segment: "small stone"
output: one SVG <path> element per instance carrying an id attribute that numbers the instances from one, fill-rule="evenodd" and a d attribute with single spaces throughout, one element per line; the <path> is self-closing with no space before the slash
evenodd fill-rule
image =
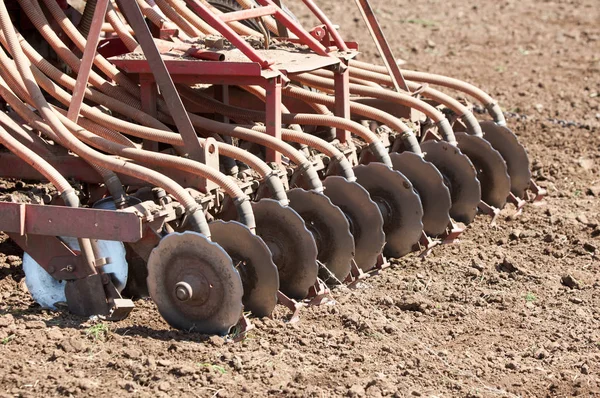
<path id="1" fill-rule="evenodd" d="M 547 358 L 549 354 L 548 353 L 545 349 L 541 348 L 534 353 L 534 358 L 541 360 L 542 359 Z"/>
<path id="2" fill-rule="evenodd" d="M 589 187 L 587 191 L 588 195 L 595 196 L 600 196 L 600 185 L 596 185 L 596 186 Z"/>
<path id="3" fill-rule="evenodd" d="M 158 384 L 158 390 L 164 392 L 168 392 L 171 388 L 170 383 L 166 381 L 165 381 Z"/>
<path id="4" fill-rule="evenodd" d="M 576 220 L 583 224 L 588 225 L 589 223 L 588 218 L 583 214 L 579 214 L 581 215 L 576 216 Z"/>
<path id="5" fill-rule="evenodd" d="M 411 393 L 412 396 L 416 396 L 419 397 L 423 395 L 419 392 L 415 390 L 414 389 Z"/>
<path id="6" fill-rule="evenodd" d="M 581 373 L 587 375 L 589 374 L 589 366 L 587 364 L 583 364 L 580 368 Z"/>
<path id="7" fill-rule="evenodd" d="M 507 258 L 505 258 L 502 263 L 498 264 L 497 266 L 497 270 L 501 272 L 513 273 L 518 272 L 518 273 L 522 273 L 520 269 L 510 260 Z"/>
<path id="8" fill-rule="evenodd" d="M 123 351 L 123 356 L 128 359 L 132 359 L 134 360 L 139 359 L 142 357 L 142 353 L 140 350 L 134 349 L 127 349 Z"/>
<path id="9" fill-rule="evenodd" d="M 573 297 L 569 298 L 569 301 L 575 304 L 579 304 L 583 303 L 583 300 L 577 297 Z"/>
<path id="10" fill-rule="evenodd" d="M 209 338 L 209 342 L 216 347 L 221 347 L 225 344 L 225 340 L 222 337 L 214 335 Z"/>
<path id="11" fill-rule="evenodd" d="M 49 340 L 62 340 L 64 337 L 63 333 L 57 328 L 51 328 L 46 331 L 46 335 Z"/>
<path id="12" fill-rule="evenodd" d="M 157 365 L 163 367 L 167 367 L 171 366 L 172 362 L 168 360 L 164 359 L 161 359 L 157 361 Z"/>
<path id="13" fill-rule="evenodd" d="M 240 371 L 243 369 L 243 363 L 242 359 L 238 356 L 234 356 L 231 362 L 231 365 L 235 370 Z"/>
<path id="14" fill-rule="evenodd" d="M 583 244 L 583 248 L 587 251 L 592 253 L 596 252 L 597 248 L 595 245 L 588 242 L 587 242 Z"/>
<path id="15" fill-rule="evenodd" d="M 538 103 L 539 104 L 535 104 L 534 107 L 538 113 L 541 113 L 543 111 L 544 107 L 542 104 Z"/>
<path id="16" fill-rule="evenodd" d="M 7 314 L 3 316 L 0 316 L 0 327 L 6 327 L 10 326 L 14 324 L 14 318 L 12 314 Z"/>
<path id="17" fill-rule="evenodd" d="M 348 391 L 347 396 L 350 397 L 364 397 L 366 394 L 365 389 L 360 385 L 352 385 Z"/>
<path id="18" fill-rule="evenodd" d="M 431 48 L 435 48 L 436 47 L 436 43 L 431 40 L 427 40 L 427 47 Z"/>
<path id="19" fill-rule="evenodd" d="M 522 233 L 522 231 L 518 229 L 515 229 L 510 233 L 509 238 L 512 240 L 517 240 L 521 237 Z"/>
<path id="20" fill-rule="evenodd" d="M 25 324 L 26 329 L 45 329 L 47 326 L 45 322 L 43 321 L 27 321 Z"/>
<path id="21" fill-rule="evenodd" d="M 568 287 L 572 289 L 581 289 L 581 285 L 579 281 L 575 279 L 572 275 L 564 275 L 561 279 L 561 284 Z"/>
<path id="22" fill-rule="evenodd" d="M 80 379 L 77 384 L 78 384 L 79 388 L 85 391 L 94 389 L 96 386 L 96 384 L 90 380 L 85 378 L 81 379 Z"/>
<path id="23" fill-rule="evenodd" d="M 87 348 L 86 344 L 81 340 L 74 337 L 70 339 L 69 340 L 70 345 L 75 352 L 82 352 L 86 350 Z"/>
<path id="24" fill-rule="evenodd" d="M 506 363 L 505 367 L 508 369 L 514 370 L 518 370 L 519 368 L 519 364 L 513 361 L 512 361 L 507 363 Z"/>

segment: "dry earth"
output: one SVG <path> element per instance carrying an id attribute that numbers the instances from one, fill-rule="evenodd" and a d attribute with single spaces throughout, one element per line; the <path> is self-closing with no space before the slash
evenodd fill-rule
<path id="1" fill-rule="evenodd" d="M 333 292 L 336 304 L 305 309 L 299 324 L 286 324 L 288 313 L 279 308 L 273 319 L 254 320 L 256 327 L 242 343 L 170 330 L 149 301 L 141 301 L 127 320 L 115 323 L 96 322 L 39 309 L 24 290 L 19 250 L 0 236 L 0 375 L 0 396 L 225 396 L 369 396 L 460 396 L 471 397 L 600 395 L 600 236 L 598 196 L 600 192 L 600 6 L 596 0 L 574 1 L 429 1 L 415 2 L 372 0 L 398 57 L 409 61 L 407 67 L 447 74 L 479 84 L 497 98 L 510 116 L 508 122 L 530 152 L 535 178 L 550 191 L 543 206 L 529 206 L 518 220 L 507 220 L 508 209 L 494 228 L 483 215 L 470 226 L 458 245 L 439 247 L 423 261 L 412 255 L 394 262 L 393 268 L 365 282 L 358 290 L 338 289 Z M 319 2 L 347 37 L 363 42 L 364 59 L 377 59 L 352 1 L 323 0 Z M 301 6 L 294 3 L 292 9 L 302 19 L 306 19 Z M 4 194 L 12 189 L 10 183 L 0 190 Z"/>

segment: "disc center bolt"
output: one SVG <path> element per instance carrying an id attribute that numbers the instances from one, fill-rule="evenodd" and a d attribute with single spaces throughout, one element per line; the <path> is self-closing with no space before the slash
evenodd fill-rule
<path id="1" fill-rule="evenodd" d="M 183 282 L 178 282 L 175 286 L 175 294 L 178 300 L 179 300 L 183 302 L 188 301 L 191 299 L 193 295 L 193 291 L 191 285 L 186 282 L 181 281 Z"/>

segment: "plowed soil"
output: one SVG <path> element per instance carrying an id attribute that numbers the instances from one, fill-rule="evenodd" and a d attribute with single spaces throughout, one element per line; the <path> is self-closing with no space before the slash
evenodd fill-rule
<path id="1" fill-rule="evenodd" d="M 25 291 L 19 250 L 0 234 L 0 396 L 186 396 L 209 397 L 261 396 L 302 397 L 457 396 L 472 397 L 600 395 L 600 219 L 598 215 L 600 188 L 600 6 L 596 0 L 559 1 L 431 1 L 415 2 L 371 0 L 398 56 L 408 62 L 405 67 L 451 75 L 477 84 L 495 96 L 509 116 L 508 123 L 530 153 L 534 178 L 550 192 L 542 206 L 528 205 L 520 218 L 508 219 L 514 208 L 507 208 L 493 227 L 488 217 L 480 215 L 461 237 L 460 244 L 437 247 L 425 260 L 413 255 L 394 261 L 393 267 L 361 284 L 358 289 L 339 288 L 332 292 L 336 304 L 303 309 L 299 324 L 288 324 L 289 312 L 279 307 L 272 319 L 253 320 L 256 327 L 240 342 L 170 330 L 150 301 L 139 301 L 128 320 L 112 323 L 77 318 L 66 313 L 41 310 Z M 363 60 L 379 61 L 352 1 L 323 0 L 319 2 L 348 39 L 362 42 Z M 300 3 L 290 7 L 302 21 L 307 19 Z"/>

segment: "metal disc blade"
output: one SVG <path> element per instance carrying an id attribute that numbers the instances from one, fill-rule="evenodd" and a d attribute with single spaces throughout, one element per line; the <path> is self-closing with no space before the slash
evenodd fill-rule
<path id="1" fill-rule="evenodd" d="M 148 287 L 151 297 L 156 304 L 161 315 L 172 327 L 184 330 L 191 330 L 207 334 L 218 334 L 225 335 L 238 321 L 242 313 L 242 302 L 243 288 L 239 273 L 234 268 L 230 257 L 218 244 L 210 241 L 203 235 L 195 232 L 188 231 L 181 233 L 172 233 L 163 238 L 150 254 L 148 261 Z"/>
<path id="2" fill-rule="evenodd" d="M 458 148 L 451 145 L 446 142 L 432 141 L 427 141 L 420 144 L 425 156 L 425 160 L 429 161 L 441 172 L 450 191 L 452 202 L 452 206 L 450 212 L 451 217 L 457 221 L 467 224 L 471 223 L 477 214 L 477 209 L 478 205 L 481 200 L 481 193 L 480 184 L 477 178 L 476 171 L 472 163 Z"/>
<path id="3" fill-rule="evenodd" d="M 324 193 L 334 205 L 338 206 L 347 218 L 354 241 L 355 251 L 354 259 L 359 268 L 364 271 L 372 269 L 376 264 L 378 257 L 381 253 L 385 244 L 385 235 L 383 231 L 383 219 L 376 203 L 372 201 L 368 193 L 362 186 L 355 182 L 351 182 L 340 176 L 329 176 L 323 182 L 325 189 Z"/>
<path id="4" fill-rule="evenodd" d="M 23 258 L 23 270 L 26 276 L 25 281 L 28 290 L 34 299 L 42 308 L 56 309 L 55 303 L 62 303 L 66 302 L 65 288 L 65 282 L 54 279 L 48 272 L 31 257 L 28 253 L 24 253 Z M 114 241 L 98 240 L 97 243 L 100 253 L 97 254 L 101 257 L 110 258 L 110 262 L 102 268 L 104 273 L 109 274 L 114 285 L 120 292 L 125 288 L 129 276 L 129 269 L 126 254 L 125 247 L 122 242 Z M 59 237 L 71 250 L 80 251 L 79 244 L 77 238 L 69 237 Z"/>
<path id="5" fill-rule="evenodd" d="M 511 192 L 516 196 L 523 199 L 530 183 L 531 175 L 528 156 L 524 147 L 519 143 L 517 138 L 511 130 L 504 126 L 500 126 L 492 121 L 481 121 L 480 125 L 484 133 L 484 137 L 491 145 L 496 150 L 500 153 L 506 163 L 509 176 L 511 180 Z"/>
<path id="6" fill-rule="evenodd" d="M 409 180 L 399 172 L 391 169 L 382 163 L 371 163 L 367 165 L 359 165 L 354 168 L 358 183 L 368 191 L 373 201 L 379 206 L 384 222 L 384 230 L 386 237 L 386 244 L 384 250 L 384 255 L 392 257 L 400 257 L 412 251 L 415 244 L 419 242 L 423 228 L 422 220 L 423 210 L 420 199 Z"/>
<path id="7" fill-rule="evenodd" d="M 481 185 L 481 190 L 482 200 L 488 204 L 500 209 L 503 208 L 510 193 L 511 187 L 511 183 L 506 164 L 502 156 L 483 138 L 461 132 L 457 132 L 456 137 L 459 147 L 463 154 L 469 157 L 476 169 L 478 178 Z"/>
<path id="8" fill-rule="evenodd" d="M 449 212 L 452 204 L 449 190 L 444 183 L 443 176 L 433 164 L 424 160 L 421 156 L 411 152 L 404 152 L 402 153 L 391 153 L 390 156 L 394 169 L 400 172 L 408 178 L 419 195 L 423 208 L 423 228 L 426 234 L 430 236 L 437 236 L 443 234 L 451 221 Z"/>
<path id="9" fill-rule="evenodd" d="M 279 272 L 280 290 L 288 296 L 295 299 L 302 299 L 306 297 L 309 289 L 316 282 L 318 274 L 317 255 L 317 247 L 313 236 L 298 213 L 290 207 L 284 207 L 277 201 L 270 199 L 263 199 L 252 204 L 257 227 L 256 232 L 265 242 L 272 254 L 273 260 Z"/>
<path id="10" fill-rule="evenodd" d="M 272 255 L 264 241 L 258 236 L 253 234 L 245 225 L 235 221 L 227 222 L 219 220 L 210 223 L 211 239 L 222 247 L 232 259 L 234 266 L 239 272 L 242 282 L 244 294 L 242 300 L 245 310 L 251 311 L 257 317 L 270 316 L 277 302 L 277 292 L 279 288 L 279 277 L 277 269 L 272 259 Z"/>
<path id="11" fill-rule="evenodd" d="M 341 282 L 348 276 L 355 250 L 353 238 L 351 234 L 348 221 L 341 210 L 326 196 L 317 192 L 304 190 L 300 188 L 294 188 L 287 192 L 291 207 L 304 219 L 306 226 L 314 236 L 318 251 L 318 260 L 328 268 Z"/>

